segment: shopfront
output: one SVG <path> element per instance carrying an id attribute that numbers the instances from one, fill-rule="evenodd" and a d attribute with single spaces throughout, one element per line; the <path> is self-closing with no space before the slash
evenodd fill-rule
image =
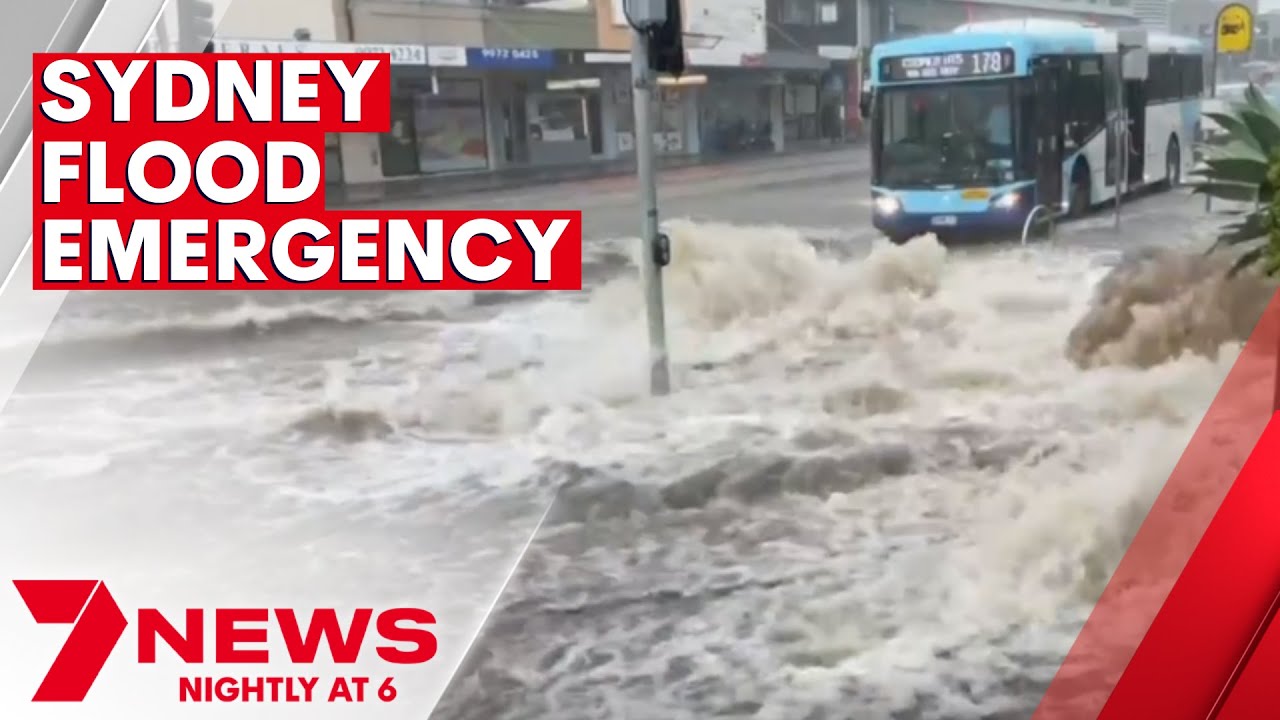
<path id="1" fill-rule="evenodd" d="M 770 73 L 755 71 L 718 71 L 711 74 L 709 82 L 701 89 L 699 105 L 700 117 L 699 126 L 703 153 L 711 155 L 725 155 L 757 151 L 769 151 L 774 148 L 773 129 L 774 114 L 773 105 L 779 82 Z"/>
<path id="2" fill-rule="evenodd" d="M 695 92 L 691 86 L 673 86 L 658 87 L 654 95 L 654 146 L 657 153 L 664 156 L 676 156 L 696 153 L 696 148 L 690 141 L 690 116 L 696 106 Z M 633 153 L 635 145 L 634 110 L 631 104 L 630 92 L 618 106 L 621 111 L 617 120 L 617 132 L 619 139 L 619 152 L 624 153 Z"/>
<path id="3" fill-rule="evenodd" d="M 694 71 L 679 82 L 668 81 L 658 86 L 654 94 L 654 148 L 660 156 L 696 155 L 701 151 L 697 136 L 697 107 L 704 77 Z M 609 148 L 614 156 L 626 156 L 635 152 L 635 127 L 630 78 L 623 70 L 603 74 L 603 84 L 606 94 L 606 115 L 611 121 L 613 140 Z"/>
<path id="4" fill-rule="evenodd" d="M 381 176 L 416 174 L 418 163 L 416 159 L 420 146 L 431 147 L 430 134 L 422 144 L 415 123 L 412 92 L 402 88 L 405 83 L 422 82 L 427 78 L 428 52 L 424 45 L 385 43 L 343 43 L 290 39 L 218 38 L 211 41 L 213 53 L 337 53 L 350 52 L 385 53 L 390 56 L 393 85 L 392 131 L 379 136 L 362 133 L 334 133 L 326 136 L 324 164 L 325 184 L 330 186 L 350 182 L 366 181 L 376 176 L 379 156 L 386 157 L 390 165 L 383 165 Z M 381 153 L 372 156 L 367 150 L 375 141 Z"/>
<path id="5" fill-rule="evenodd" d="M 600 79 L 565 66 L 565 51 L 504 48 L 431 48 L 432 67 L 426 77 L 398 84 L 398 98 L 411 98 L 412 109 L 403 108 L 404 119 L 383 142 L 382 153 L 416 158 L 416 164 L 384 158 L 383 169 L 388 176 L 486 171 L 505 167 L 542 166 L 588 162 L 608 156 L 604 106 L 605 91 Z M 398 127 L 413 128 L 412 137 L 395 137 Z"/>
<path id="6" fill-rule="evenodd" d="M 783 108 L 784 138 L 787 143 L 816 141 L 822 137 L 822 119 L 820 110 L 822 93 L 822 76 L 816 73 L 787 73 L 784 77 Z"/>
<path id="7" fill-rule="evenodd" d="M 845 114 L 850 91 L 849 86 L 850 64 L 845 62 L 833 62 L 831 69 L 823 74 L 819 102 L 820 137 L 830 141 L 839 141 L 846 137 Z"/>
<path id="8" fill-rule="evenodd" d="M 378 136 L 383 177 L 401 177 L 414 175 L 485 170 L 489 168 L 485 101 L 482 80 L 467 78 L 400 78 L 393 83 L 390 132 Z"/>
<path id="9" fill-rule="evenodd" d="M 567 81 L 549 80 L 539 89 L 530 89 L 525 99 L 529 155 L 529 163 L 539 165 L 588 162 L 601 157 L 605 153 L 601 113 L 602 99 L 599 82 Z"/>

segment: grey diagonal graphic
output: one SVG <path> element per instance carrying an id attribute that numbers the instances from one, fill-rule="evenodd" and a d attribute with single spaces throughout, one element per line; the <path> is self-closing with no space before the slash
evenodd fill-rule
<path id="1" fill-rule="evenodd" d="M 127 5 L 126 13 L 148 18 L 140 32 L 145 34 L 135 46 L 131 40 L 123 40 L 120 44 L 104 45 L 114 51 L 137 51 L 143 49 L 154 35 L 176 37 L 182 21 L 178 16 L 188 11 L 192 4 L 167 0 L 131 0 L 127 2 L 104 0 L 50 0 L 32 6 L 32 14 L 21 23 L 12 23 L 0 28 L 0 46 L 5 70 L 0 72 L 0 112 L 5 113 L 0 129 L 0 167 L 18 171 L 14 175 L 28 177 L 31 171 L 29 163 L 23 166 L 19 156 L 31 130 L 31 53 L 36 52 L 68 52 L 91 47 L 86 44 L 89 32 L 102 32 L 98 19 L 106 15 L 109 4 L 115 11 Z M 7 274 L 13 269 L 31 231 L 29 212 L 5 212 L 0 224 L 0 272 Z M 0 187 L 0 206 L 6 209 L 16 206 L 10 198 L 28 193 L 30 182 L 21 183 L 28 189 L 18 189 L 10 179 Z M 190 49 L 198 51 L 208 42 L 208 33 L 198 34 Z M 216 6 L 213 19 L 215 26 L 221 14 Z M 99 42 L 110 42 L 105 38 L 98 38 Z M 28 200 L 18 201 L 25 207 Z"/>
<path id="2" fill-rule="evenodd" d="M 31 284 L 32 264 L 30 253 L 32 226 L 31 206 L 33 149 L 30 142 L 30 111 L 26 117 L 28 130 L 23 136 L 17 157 L 0 182 L 0 267 L 4 267 L 4 281 L 0 288 L 0 333 L 6 340 L 0 348 L 0 408 L 7 401 L 39 342 L 47 330 L 66 296 L 66 291 L 34 291 Z M 89 52 L 126 52 L 139 50 L 155 23 L 165 0 L 103 0 L 99 13 L 78 43 L 78 50 Z M 29 78 L 31 66 L 29 50 L 25 58 L 11 67 L 21 67 L 21 73 Z M 76 46 L 64 24 L 64 32 L 52 40 Z"/>
<path id="3" fill-rule="evenodd" d="M 30 55 L 35 52 L 68 52 L 78 49 L 106 0 L 46 0 L 24 9 L 23 21 L 0 24 L 0 166 L 6 169 L 11 166 L 31 128 L 30 119 L 31 106 Z"/>
<path id="4" fill-rule="evenodd" d="M 31 131 L 31 54 L 37 52 L 68 52 L 76 50 L 81 44 L 106 0 L 46 0 L 26 7 L 21 22 L 0 23 L 0 167 L 6 172 L 12 167 Z M 22 230 L 29 213 L 25 212 L 16 215 L 8 213 L 0 228 L 0 272 L 8 273 L 13 266 L 30 229 Z"/>

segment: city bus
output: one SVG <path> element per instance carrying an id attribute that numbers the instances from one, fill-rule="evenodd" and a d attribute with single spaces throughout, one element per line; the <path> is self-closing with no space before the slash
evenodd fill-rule
<path id="1" fill-rule="evenodd" d="M 966 24 L 948 32 L 881 43 L 872 50 L 866 111 L 871 125 L 873 225 L 897 243 L 931 231 L 941 237 L 1019 232 L 1035 206 L 1044 206 L 1048 214 L 1078 216 L 1121 195 L 1145 187 L 1178 184 L 1191 167 L 1200 125 L 1205 59 L 1200 41 L 1138 30 L 1117 31 L 1068 21 L 1018 20 Z M 1128 129 L 1128 163 L 1118 155 L 1125 137 L 1119 111 L 1122 81 Z M 1126 52 L 1123 59 L 1117 51 L 1123 36 Z"/>

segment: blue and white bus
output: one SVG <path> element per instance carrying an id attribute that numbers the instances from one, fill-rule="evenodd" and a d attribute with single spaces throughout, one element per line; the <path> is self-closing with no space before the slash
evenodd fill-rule
<path id="1" fill-rule="evenodd" d="M 1019 230 L 1034 206 L 1043 205 L 1054 214 L 1080 215 L 1122 193 L 1161 183 L 1176 185 L 1190 168 L 1199 127 L 1204 76 L 1204 52 L 1198 40 L 1129 30 L 1124 44 L 1143 48 L 1125 54 L 1125 76 L 1145 79 L 1123 79 L 1116 31 L 1067 21 L 1018 20 L 967 24 L 952 31 L 881 43 L 871 52 L 870 93 L 873 223 L 898 243 L 930 231 L 944 237 L 971 234 L 989 235 Z M 1129 126 L 1127 182 L 1118 183 L 1120 124 L 1121 81 Z"/>

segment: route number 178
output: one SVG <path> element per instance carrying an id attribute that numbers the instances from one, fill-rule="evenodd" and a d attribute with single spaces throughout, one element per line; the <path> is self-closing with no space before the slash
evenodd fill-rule
<path id="1" fill-rule="evenodd" d="M 986 51 L 975 53 L 971 56 L 973 66 L 972 70 L 974 74 L 999 74 L 1004 72 L 1002 52 L 996 51 Z"/>

